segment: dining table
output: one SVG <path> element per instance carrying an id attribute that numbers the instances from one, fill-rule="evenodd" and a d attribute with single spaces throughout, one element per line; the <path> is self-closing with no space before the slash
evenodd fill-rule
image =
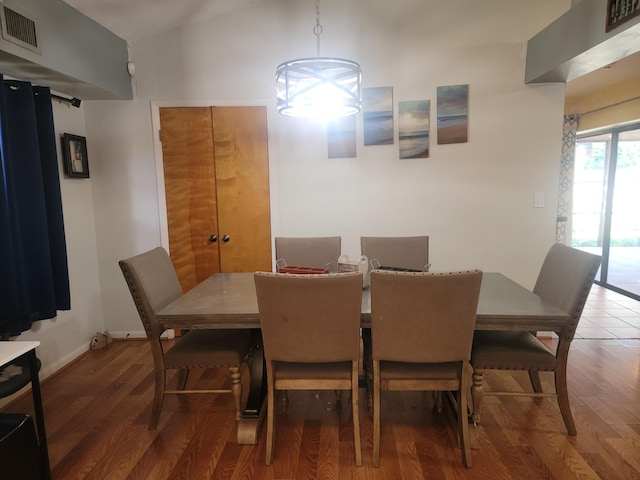
<path id="1" fill-rule="evenodd" d="M 167 329 L 252 329 L 254 339 L 248 364 L 250 373 L 248 398 L 242 417 L 238 422 L 237 439 L 240 444 L 256 444 L 265 411 L 266 383 L 260 331 L 260 321 L 253 272 L 238 273 L 218 273 L 214 274 L 157 312 L 156 316 L 160 325 Z M 514 330 L 560 332 L 570 317 L 568 313 L 545 301 L 529 290 L 501 273 L 484 271 L 481 287 L 476 320 L 476 330 Z M 370 290 L 368 286 L 362 290 L 361 327 L 368 330 L 371 326 L 371 301 Z"/>

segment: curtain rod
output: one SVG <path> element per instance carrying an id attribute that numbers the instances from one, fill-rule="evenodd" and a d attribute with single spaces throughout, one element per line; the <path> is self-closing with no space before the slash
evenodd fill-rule
<path id="1" fill-rule="evenodd" d="M 68 103 L 72 106 L 79 108 L 81 104 L 81 99 L 75 97 L 71 98 L 67 98 L 53 94 L 50 94 L 51 98 Z"/>
<path id="2" fill-rule="evenodd" d="M 605 110 L 619 106 L 628 103 L 633 102 L 640 99 L 640 96 L 636 96 L 631 98 L 620 101 L 613 104 L 601 107 L 579 114 L 578 115 L 584 116 Z"/>

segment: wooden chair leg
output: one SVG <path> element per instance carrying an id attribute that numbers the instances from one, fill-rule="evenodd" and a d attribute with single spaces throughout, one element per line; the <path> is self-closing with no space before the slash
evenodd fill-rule
<path id="1" fill-rule="evenodd" d="M 186 386 L 189 374 L 189 369 L 185 368 L 180 368 L 179 371 L 177 387 L 178 390 L 184 390 Z"/>
<path id="2" fill-rule="evenodd" d="M 241 381 L 241 376 L 240 372 L 239 367 L 229 367 L 232 382 L 231 391 L 234 399 L 235 409 L 235 415 L 236 421 L 241 420 L 242 410 L 242 404 L 241 406 L 243 388 Z"/>
<path id="3" fill-rule="evenodd" d="M 154 397 L 152 403 L 150 418 L 148 426 L 148 430 L 156 430 L 163 404 L 166 379 L 166 373 L 163 367 L 156 367 L 154 373 L 155 380 L 154 391 Z"/>
<path id="4" fill-rule="evenodd" d="M 537 370 L 529 370 L 529 376 L 534 392 L 538 393 L 542 393 L 543 392 L 540 380 L 539 373 Z"/>
<path id="5" fill-rule="evenodd" d="M 370 415 L 372 414 L 373 410 L 373 369 L 371 345 L 371 333 L 370 329 L 362 329 L 363 359 L 363 368 L 366 385 L 367 403 L 367 408 Z"/>
<path id="6" fill-rule="evenodd" d="M 483 372 L 478 370 L 474 370 L 472 377 L 473 379 L 472 383 L 471 392 L 473 408 L 473 412 L 472 416 L 473 420 L 476 424 L 480 423 L 481 408 L 482 398 L 482 388 L 484 377 Z"/>
<path id="7" fill-rule="evenodd" d="M 354 440 L 355 460 L 356 466 L 362 466 L 362 461 L 361 444 L 360 431 L 358 389 L 358 371 L 359 367 L 357 361 L 354 360 L 352 370 L 352 389 L 351 394 Z"/>
<path id="8" fill-rule="evenodd" d="M 280 390 L 279 392 L 280 400 L 282 407 L 286 410 L 289 404 L 288 391 L 286 390 Z"/>
<path id="9" fill-rule="evenodd" d="M 555 372 L 555 387 L 559 406 L 567 431 L 571 435 L 576 435 L 577 432 L 574 420 L 572 414 L 569 400 L 566 375 L 566 369 L 559 366 Z"/>
<path id="10" fill-rule="evenodd" d="M 470 437 L 468 417 L 467 412 L 468 396 L 471 380 L 471 367 L 466 363 L 461 366 L 461 375 L 457 403 L 457 411 L 459 426 L 459 432 L 461 444 L 462 460 L 466 468 L 471 468 L 472 463 Z"/>
<path id="11" fill-rule="evenodd" d="M 443 392 L 441 391 L 434 391 L 433 394 L 434 401 L 437 413 L 441 414 L 443 410 Z"/>
<path id="12" fill-rule="evenodd" d="M 266 443 L 266 452 L 265 461 L 266 465 L 271 465 L 273 461 L 274 455 L 275 425 L 274 426 L 275 418 L 275 383 L 273 379 L 273 374 L 271 368 L 267 364 L 267 420 Z"/>
<path id="13" fill-rule="evenodd" d="M 380 431 L 381 403 L 380 380 L 380 374 L 379 370 L 380 366 L 379 361 L 373 360 L 373 425 L 374 429 L 373 436 L 373 463 L 374 467 L 380 467 Z"/>

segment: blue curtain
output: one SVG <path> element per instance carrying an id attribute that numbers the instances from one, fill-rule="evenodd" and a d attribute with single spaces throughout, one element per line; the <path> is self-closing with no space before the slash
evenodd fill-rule
<path id="1" fill-rule="evenodd" d="M 0 74 L 0 306 L 0 334 L 17 335 L 31 327 L 33 321 L 54 318 L 59 310 L 70 310 L 70 299 L 67 258 L 52 106 L 49 88 L 34 87 L 28 82 L 5 80 Z"/>

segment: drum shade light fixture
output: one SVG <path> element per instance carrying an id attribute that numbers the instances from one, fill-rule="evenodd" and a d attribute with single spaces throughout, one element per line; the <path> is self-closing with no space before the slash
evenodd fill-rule
<path id="1" fill-rule="evenodd" d="M 310 58 L 301 58 L 281 63 L 276 70 L 277 108 L 280 113 L 287 116 L 311 118 L 318 117 L 336 117 L 357 114 L 361 109 L 361 83 L 362 77 L 360 65 L 354 61 L 338 58 L 320 56 L 320 36 L 322 29 L 320 22 L 320 13 L 319 0 L 316 0 L 316 23 L 314 29 L 317 41 L 317 56 Z"/>

